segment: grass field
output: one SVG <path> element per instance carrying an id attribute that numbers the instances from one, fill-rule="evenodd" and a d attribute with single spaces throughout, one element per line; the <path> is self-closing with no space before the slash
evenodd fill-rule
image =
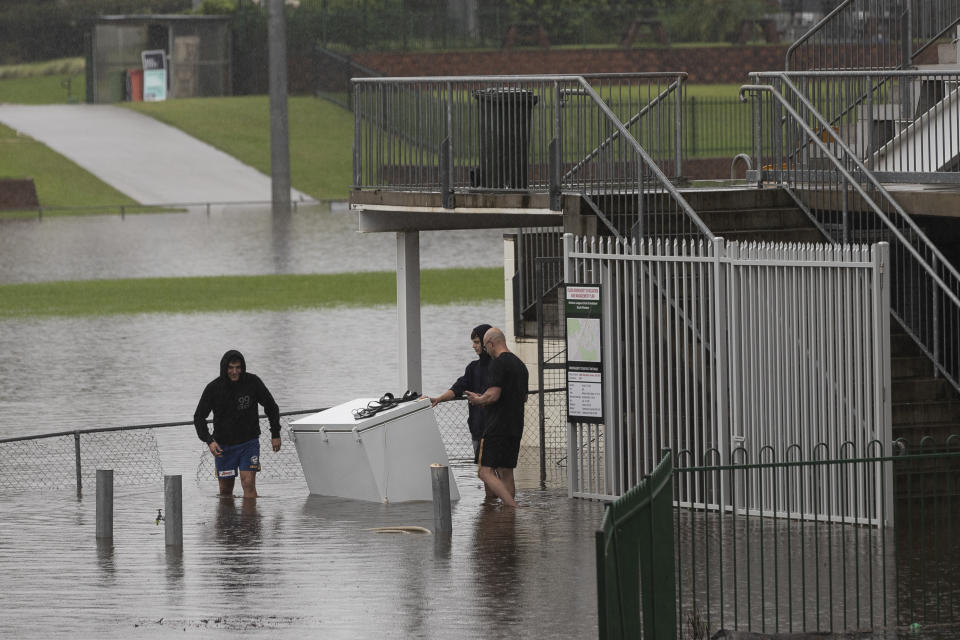
<path id="1" fill-rule="evenodd" d="M 346 306 L 360 307 L 396 304 L 396 280 L 393 271 L 312 275 L 280 275 L 96 280 L 0 285 L 0 319 L 42 316 L 80 316 L 149 313 L 182 313 L 277 310 Z M 503 271 L 499 268 L 423 270 L 421 276 L 421 303 L 439 305 L 503 299 Z M 470 288 L 462 286 L 465 281 L 471 282 Z"/>
<path id="2" fill-rule="evenodd" d="M 352 160 L 353 114 L 324 100 L 308 97 L 290 97 L 288 101 L 290 142 L 291 183 L 296 188 L 320 200 L 345 200 L 352 182 Z M 270 171 L 269 142 L 269 103 L 266 95 L 223 98 L 183 99 L 154 103 L 124 103 L 120 105 L 158 119 L 214 146 L 268 175 Z M 0 126 L 0 177 L 34 178 L 41 205 L 46 208 L 77 207 L 81 209 L 50 211 L 48 215 L 81 213 L 83 208 L 129 206 L 135 203 L 88 172 L 39 143 Z M 67 91 L 61 84 L 64 79 L 72 77 L 71 92 L 83 101 L 83 59 L 72 58 L 25 65 L 0 66 L 0 102 L 43 104 L 67 102 Z M 737 133 L 724 126 L 722 136 L 711 136 L 710 123 L 713 118 L 705 112 L 698 120 L 698 137 L 702 140 L 691 155 L 709 155 L 729 145 L 726 138 Z M 687 96 L 694 98 L 736 98 L 738 85 L 687 85 Z"/>
<path id="3" fill-rule="evenodd" d="M 353 113 L 326 101 L 310 97 L 289 97 L 288 109 L 291 182 L 294 187 L 320 200 L 346 199 L 352 180 Z M 149 103 L 122 103 L 126 107 L 155 118 L 200 139 L 266 174 L 270 174 L 269 105 L 268 96 L 242 96 L 244 97 L 183 99 Z"/>
<path id="4" fill-rule="evenodd" d="M 10 128 L 0 125 L 0 177 L 15 178 L 33 178 L 39 201 L 45 207 L 70 207 L 100 205 L 136 205 L 135 201 L 100 180 L 84 169 L 30 137 L 20 135 Z M 58 213 L 80 213 L 75 210 Z M 55 215 L 59 212 L 52 212 L 48 215 Z"/>
<path id="5" fill-rule="evenodd" d="M 0 65 L 0 103 L 33 104 L 60 104 L 68 102 L 84 102 L 86 93 L 85 89 L 84 62 L 83 58 L 65 58 L 41 62 L 12 65 Z"/>

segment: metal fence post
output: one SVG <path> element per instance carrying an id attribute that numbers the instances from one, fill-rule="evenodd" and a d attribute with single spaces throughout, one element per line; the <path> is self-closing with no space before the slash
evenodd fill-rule
<path id="1" fill-rule="evenodd" d="M 113 538 L 113 470 L 107 470 L 97 469 L 96 474 L 96 538 Z"/>
<path id="2" fill-rule="evenodd" d="M 678 97 L 674 100 L 675 104 L 674 157 L 675 179 L 679 179 L 682 174 L 682 108 L 684 87 L 678 76 L 676 81 L 678 89 L 677 88 Z"/>
<path id="3" fill-rule="evenodd" d="M 434 463 L 430 465 L 430 469 L 432 485 L 433 506 L 435 533 L 449 535 L 452 531 L 452 525 L 448 466 Z"/>
<path id="4" fill-rule="evenodd" d="M 165 528 L 165 542 L 166 546 L 182 547 L 183 543 L 182 510 L 182 475 L 164 475 L 164 482 L 165 514 L 164 518 Z"/>
<path id="5" fill-rule="evenodd" d="M 76 480 L 76 487 L 78 495 L 82 492 L 81 458 L 80 447 L 80 431 L 74 431 L 75 460 Z"/>
<path id="6" fill-rule="evenodd" d="M 881 242 L 873 246 L 873 270 L 874 330 L 874 355 L 880 377 L 879 384 L 875 385 L 875 401 L 877 408 L 877 419 L 882 426 L 884 448 L 893 442 L 892 433 L 892 399 L 890 346 L 890 262 L 889 243 Z M 883 462 L 883 489 L 882 504 L 878 505 L 882 510 L 880 517 L 887 520 L 884 526 L 893 526 L 893 462 Z"/>
<path id="7" fill-rule="evenodd" d="M 545 423 L 544 377 L 544 351 L 543 344 L 544 336 L 543 307 L 543 265 L 541 260 L 537 258 L 535 268 L 536 288 L 537 330 L 538 372 L 538 385 L 539 424 L 540 454 L 539 458 L 540 470 L 540 479 L 541 485 L 545 485 L 546 479 Z M 557 302 L 562 305 L 562 300 Z"/>

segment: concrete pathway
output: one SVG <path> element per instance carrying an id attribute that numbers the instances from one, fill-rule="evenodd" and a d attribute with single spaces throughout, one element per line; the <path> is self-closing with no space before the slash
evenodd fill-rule
<path id="1" fill-rule="evenodd" d="M 198 140 L 171 126 L 124 108 L 107 105 L 45 105 L 35 106 L 0 104 L 0 122 L 41 142 L 142 204 L 246 202 L 262 202 L 271 200 L 271 182 L 270 177 L 203 142 Z M 297 200 L 311 200 L 309 196 L 292 189 L 292 197 Z"/>

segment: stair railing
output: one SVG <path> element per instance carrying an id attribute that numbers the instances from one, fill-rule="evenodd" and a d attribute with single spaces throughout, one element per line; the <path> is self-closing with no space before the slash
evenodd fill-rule
<path id="1" fill-rule="evenodd" d="M 935 43 L 960 21 L 960 0 L 844 0 L 787 49 L 785 64 L 786 70 L 900 69 L 910 67 L 917 56 Z"/>
<path id="2" fill-rule="evenodd" d="M 934 374 L 941 374 L 960 391 L 960 274 L 935 246 L 825 119 L 784 73 L 769 79 L 774 84 L 754 84 L 741 87 L 740 98 L 746 102 L 748 93 L 757 97 L 757 158 L 763 178 L 779 182 L 834 242 L 870 243 L 883 240 L 890 242 L 891 286 L 891 308 L 894 316 L 933 362 Z M 782 140 L 792 140 L 795 146 L 764 163 L 761 154 L 763 135 L 772 135 Z"/>
<path id="3" fill-rule="evenodd" d="M 960 74 L 956 71 L 826 71 L 756 72 L 751 74 L 754 83 L 777 82 L 788 77 L 798 92 L 811 102 L 829 126 L 822 128 L 818 122 L 807 120 L 827 139 L 838 135 L 881 182 L 934 183 L 960 183 L 960 174 L 950 170 L 960 154 L 960 93 Z M 801 152 L 802 146 L 788 140 L 783 148 Z"/>
<path id="4" fill-rule="evenodd" d="M 712 235 L 664 171 L 678 171 L 681 135 L 679 100 L 683 74 L 639 74 L 500 76 L 393 78 L 354 78 L 355 143 L 354 148 L 354 188 L 442 193 L 444 208 L 455 209 L 458 193 L 549 193 L 551 209 L 560 211 L 562 195 L 585 195 L 604 215 L 615 236 L 640 238 L 667 235 L 712 239 Z M 630 122 L 653 149 L 645 148 L 624 122 Z"/>

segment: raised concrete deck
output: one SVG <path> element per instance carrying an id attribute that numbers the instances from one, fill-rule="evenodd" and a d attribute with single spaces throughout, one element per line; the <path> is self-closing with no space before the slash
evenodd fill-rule
<path id="1" fill-rule="evenodd" d="M 445 209 L 439 192 L 418 192 L 375 190 L 366 191 L 354 190 L 350 196 L 350 207 L 358 212 L 360 232 L 399 232 L 435 230 L 563 226 L 563 212 L 550 210 L 548 194 L 520 193 L 457 193 L 455 208 Z M 569 196 L 565 198 L 564 209 L 575 206 L 579 209 L 579 197 Z"/>

